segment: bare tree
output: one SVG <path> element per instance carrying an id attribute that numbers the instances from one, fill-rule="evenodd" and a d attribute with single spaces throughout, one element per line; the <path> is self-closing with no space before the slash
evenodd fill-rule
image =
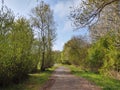
<path id="1" fill-rule="evenodd" d="M 105 7 L 113 3 L 115 3 L 119 4 L 119 0 L 82 0 L 82 3 L 78 6 L 75 7 L 73 6 L 71 11 L 70 18 L 73 22 L 74 26 L 75 24 L 76 29 L 78 29 L 82 27 L 91 25 L 91 23 L 95 23 L 98 19 L 99 18 L 101 13 Z M 119 8 L 118 6 L 117 8 Z"/>
<path id="2" fill-rule="evenodd" d="M 104 8 L 102 12 L 100 13 L 102 13 L 100 17 L 98 22 L 90 26 L 90 33 L 93 40 L 96 40 L 105 35 L 109 32 L 109 31 L 118 32 L 120 28 L 119 27 L 120 23 L 119 25 L 120 20 L 120 16 L 118 12 L 118 7 L 117 9 L 118 6 L 116 4 L 112 4 Z"/>

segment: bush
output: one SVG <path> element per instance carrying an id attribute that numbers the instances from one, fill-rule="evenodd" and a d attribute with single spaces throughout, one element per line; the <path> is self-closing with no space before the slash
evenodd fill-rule
<path id="1" fill-rule="evenodd" d="M 27 20 L 23 18 L 18 19 L 15 23 L 14 21 L 13 24 L 9 26 L 9 29 L 6 25 L 6 30 L 8 30 L 7 32 L 0 35 L 0 36 L 4 38 L 0 38 L 1 42 L 0 47 L 0 86 L 5 86 L 13 82 L 16 83 L 17 83 L 24 79 L 24 77 L 26 77 L 28 73 L 32 72 L 30 71 L 34 68 L 34 64 L 35 62 L 36 61 L 32 60 L 31 45 L 32 47 L 33 36 L 32 29 L 31 29 L 29 24 Z"/>
<path id="2" fill-rule="evenodd" d="M 89 67 L 90 67 L 92 71 L 99 72 L 105 75 L 109 76 L 112 74 L 110 73 L 112 70 L 116 70 L 115 67 L 116 69 L 119 65 L 119 61 L 120 63 L 119 58 L 119 52 L 120 52 L 116 47 L 115 45 L 116 41 L 115 43 L 116 34 L 109 32 L 111 33 L 109 33 L 105 36 L 103 37 L 95 43 L 93 45 L 89 50 L 88 55 L 88 59 Z"/>

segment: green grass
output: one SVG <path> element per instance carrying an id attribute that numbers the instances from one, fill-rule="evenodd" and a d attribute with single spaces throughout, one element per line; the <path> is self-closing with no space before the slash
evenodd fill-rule
<path id="1" fill-rule="evenodd" d="M 52 67 L 54 68 L 51 68 L 47 70 L 44 72 L 32 74 L 29 74 L 29 78 L 25 80 L 25 81 L 21 83 L 16 85 L 12 85 L 6 88 L 0 88 L 0 90 L 40 90 L 40 88 L 41 88 L 43 84 L 45 84 L 47 80 L 48 80 L 52 73 L 55 69 L 57 67 Z"/>
<path id="2" fill-rule="evenodd" d="M 108 77 L 102 76 L 102 75 L 91 72 L 86 72 L 82 70 L 78 67 L 73 66 L 69 66 L 69 68 L 70 68 L 72 73 L 77 76 L 80 76 L 87 79 L 88 80 L 96 84 L 96 85 L 101 87 L 102 88 L 104 89 L 102 90 L 120 90 L 120 81 L 118 80 L 113 79 Z"/>

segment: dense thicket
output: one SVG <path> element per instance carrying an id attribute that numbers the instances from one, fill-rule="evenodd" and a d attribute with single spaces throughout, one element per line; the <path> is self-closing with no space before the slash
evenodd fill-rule
<path id="1" fill-rule="evenodd" d="M 33 62 L 31 58 L 31 48 L 33 40 L 33 35 L 32 30 L 29 23 L 26 19 L 22 18 L 17 19 L 19 20 L 14 20 L 14 17 L 12 13 L 8 8 L 3 8 L 6 10 L 1 10 L 0 15 L 1 19 L 0 26 L 0 85 L 2 85 L 10 83 L 12 81 L 17 83 L 18 82 L 32 70 L 33 66 Z"/>
<path id="2" fill-rule="evenodd" d="M 109 33 L 105 36 L 101 38 L 97 42 L 93 44 L 91 48 L 89 49 L 88 58 L 88 62 L 90 67 L 92 71 L 99 72 L 99 70 L 102 74 L 109 75 L 109 76 L 113 74 L 112 71 L 119 71 L 120 65 L 120 53 L 119 49 L 116 48 L 115 44 L 115 40 L 116 36 L 115 36 L 114 32 L 110 33 Z"/>
<path id="3" fill-rule="evenodd" d="M 87 51 L 90 45 L 84 37 L 80 36 L 76 36 L 74 37 L 70 40 L 64 45 L 64 49 L 62 53 L 62 62 L 66 64 L 73 64 L 74 65 L 83 67 L 87 65 L 85 65 L 86 63 Z"/>
<path id="4" fill-rule="evenodd" d="M 45 17 L 40 17 L 44 22 L 43 24 L 40 23 L 38 18 L 38 21 L 39 25 L 43 25 L 44 24 L 45 25 L 44 29 L 41 30 L 42 33 L 38 35 L 36 39 L 35 37 L 34 30 L 32 30 L 36 28 L 32 28 L 30 24 L 30 20 L 28 20 L 22 17 L 18 17 L 16 20 L 12 11 L 5 6 L 3 5 L 0 11 L 0 86 L 5 86 L 11 83 L 18 83 L 25 78 L 28 74 L 37 70 L 41 65 L 43 67 L 40 69 L 44 69 L 49 67 L 53 65 L 54 63 L 53 59 L 54 61 L 52 50 L 53 41 L 54 41 L 56 34 L 55 35 L 55 30 L 53 18 L 53 13 L 50 9 L 49 5 L 48 5 L 43 2 L 42 1 L 40 5 L 43 5 L 43 7 L 39 6 L 34 9 L 38 11 L 36 12 L 41 12 L 38 10 L 38 9 L 42 10 L 41 13 L 42 12 L 45 11 L 41 15 Z M 34 19 L 39 17 L 39 16 L 36 16 Z M 43 59 L 44 57 L 44 61 L 43 63 Z M 36 25 L 31 24 L 34 26 Z M 43 34 L 42 35 L 42 36 L 39 35 Z M 35 22 L 34 24 L 36 24 Z M 38 66 L 39 64 L 39 67 Z"/>

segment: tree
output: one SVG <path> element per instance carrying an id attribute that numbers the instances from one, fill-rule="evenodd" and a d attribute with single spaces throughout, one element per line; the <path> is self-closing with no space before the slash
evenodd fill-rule
<path id="1" fill-rule="evenodd" d="M 107 6 L 102 10 L 101 15 L 98 22 L 90 26 L 90 33 L 93 41 L 95 41 L 101 37 L 102 37 L 108 33 L 110 31 L 112 31 L 116 33 L 119 33 L 120 27 L 119 29 L 120 16 L 118 12 L 118 8 L 116 7 L 119 7 L 115 4 L 110 4 L 112 5 Z"/>
<path id="2" fill-rule="evenodd" d="M 23 79 L 31 72 L 34 67 L 34 63 L 35 63 L 31 58 L 31 48 L 33 40 L 33 33 L 29 23 L 26 19 L 22 18 L 17 19 L 19 20 L 14 21 L 14 17 L 12 13 L 9 9 L 4 10 L 2 12 L 1 10 L 0 17 L 2 17 L 0 24 L 0 86 L 4 86 L 11 83 L 12 82 L 17 83 Z"/>
<path id="3" fill-rule="evenodd" d="M 79 66 L 84 67 L 84 66 L 86 62 L 87 51 L 89 47 L 89 44 L 85 38 L 81 36 L 76 36 L 74 37 L 65 44 L 63 52 L 64 60 L 62 61 L 66 60 L 64 61 L 69 64 L 69 63 L 75 65 Z"/>
<path id="4" fill-rule="evenodd" d="M 9 65 L 8 61 L 10 58 L 10 56 L 9 56 L 11 52 L 10 53 L 9 44 L 9 33 L 12 29 L 12 28 L 14 21 L 14 16 L 11 10 L 4 6 L 3 5 L 0 11 L 0 86 L 3 85 L 7 84 L 8 82 L 9 84 L 9 80 L 7 83 L 7 79 L 8 80 L 11 78 L 7 75 L 11 73 L 10 72 L 9 73 L 7 68 Z"/>
<path id="5" fill-rule="evenodd" d="M 118 5 L 117 9 L 119 10 L 119 0 L 86 0 L 82 2 L 79 6 L 75 7 L 73 7 L 71 11 L 70 18 L 73 22 L 73 23 L 78 30 L 80 28 L 88 25 L 88 26 L 92 24 L 97 21 L 100 16 L 102 10 L 107 6 L 113 3 L 116 3 L 117 7 Z"/>
<path id="6" fill-rule="evenodd" d="M 45 58 L 46 60 L 46 55 L 49 55 L 49 60 L 51 57 L 52 44 L 56 36 L 55 27 L 55 23 L 53 19 L 53 14 L 52 10 L 51 10 L 49 5 L 45 4 L 42 0 L 39 5 L 38 5 L 34 8 L 32 10 L 31 20 L 32 22 L 32 26 L 37 30 L 38 34 L 39 44 L 40 42 L 39 47 L 40 50 L 38 51 L 42 51 L 40 53 L 41 59 L 41 71 L 44 71 L 46 67 L 45 64 L 51 61 L 46 61 Z"/>
<path id="7" fill-rule="evenodd" d="M 53 56 L 52 53 L 53 55 L 52 48 L 53 44 L 56 38 L 56 31 L 55 24 L 53 16 L 53 12 L 52 9 L 51 11 L 49 7 L 47 14 L 48 13 L 46 18 L 47 20 L 47 29 L 46 36 L 47 34 L 46 44 L 46 48 L 47 50 L 46 51 L 47 55 L 46 53 L 46 58 L 45 67 L 47 68 L 53 66 L 54 62 L 53 60 L 54 60 Z"/>
<path id="8" fill-rule="evenodd" d="M 11 68 L 10 68 L 13 74 L 13 81 L 18 82 L 23 79 L 25 75 L 26 76 L 29 72 L 30 73 L 34 66 L 33 67 L 34 63 L 33 60 L 31 58 L 31 49 L 33 42 L 33 33 L 29 23 L 25 18 L 20 18 L 14 22 L 13 28 L 10 33 L 9 36 L 9 47 L 11 51 L 10 56 L 11 61 L 15 63 L 13 63 L 14 66 L 11 65 Z"/>
<path id="9" fill-rule="evenodd" d="M 89 48 L 88 57 L 88 64 L 92 71 L 97 72 L 99 72 L 105 75 L 110 76 L 112 75 L 112 71 L 116 71 L 119 72 L 119 68 L 118 68 L 120 64 L 119 54 L 120 56 L 119 50 L 116 48 L 115 43 L 116 35 L 113 31 L 111 34 L 111 30 L 110 32 L 106 34 L 106 35 L 102 37 L 94 43 L 90 49 Z"/>
<path id="10" fill-rule="evenodd" d="M 54 61 L 57 63 L 62 63 L 61 58 L 61 51 L 55 50 L 54 52 L 53 50 Z"/>

